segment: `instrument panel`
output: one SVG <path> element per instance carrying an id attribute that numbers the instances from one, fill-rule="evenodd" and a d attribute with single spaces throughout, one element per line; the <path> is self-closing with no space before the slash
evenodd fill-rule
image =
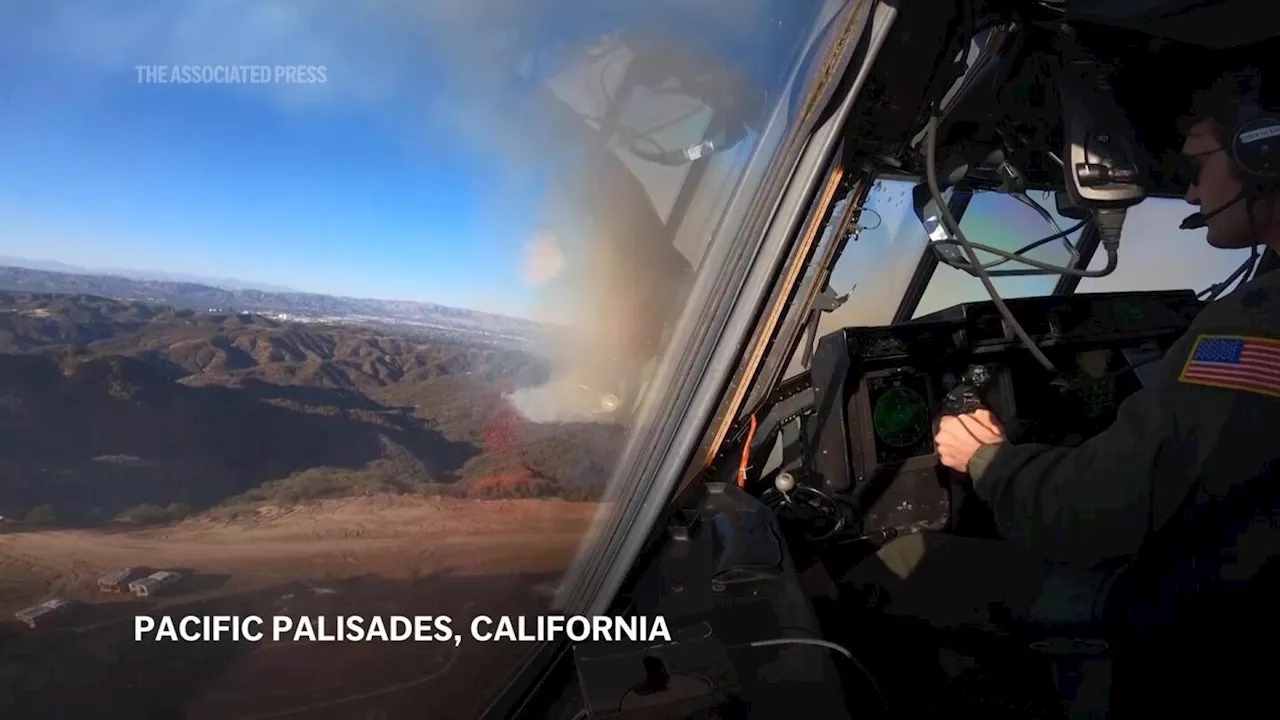
<path id="1" fill-rule="evenodd" d="M 867 376 L 865 390 L 874 445 L 875 461 L 879 463 L 900 463 L 912 457 L 932 453 L 934 449 L 932 436 L 933 396 L 931 379 L 928 375 L 909 368 L 900 368 Z"/>
<path id="2" fill-rule="evenodd" d="M 812 464 L 808 474 L 818 489 L 851 505 L 863 534 L 892 529 L 942 529 L 951 523 L 955 478 L 937 464 L 933 440 L 936 421 L 944 411 L 954 412 L 958 389 L 967 389 L 1002 420 L 1012 441 L 1072 445 L 1109 426 L 1122 399 L 1142 386 L 1134 357 L 1157 358 L 1185 331 L 1203 305 L 1189 292 L 1114 293 L 1008 300 L 1007 305 L 1042 350 L 1071 382 L 1064 387 L 1020 344 L 992 303 L 967 303 L 897 326 L 841 329 L 819 340 L 811 365 L 815 415 L 808 427 Z"/>

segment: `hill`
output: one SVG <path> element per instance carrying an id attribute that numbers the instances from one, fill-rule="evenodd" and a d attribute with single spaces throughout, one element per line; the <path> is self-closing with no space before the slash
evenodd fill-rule
<path id="1" fill-rule="evenodd" d="M 88 268 L 53 260 L 6 256 L 0 256 L 0 266 L 7 266 L 60 273 L 115 276 L 129 279 L 171 281 L 197 283 L 231 290 L 254 289 L 270 292 L 298 292 L 293 288 L 260 283 L 225 277 L 213 277 L 193 274 L 108 267 Z"/>
<path id="2" fill-rule="evenodd" d="M 218 313 L 82 294 L 0 292 L 0 514 L 56 523 L 95 523 L 116 519 L 142 522 L 255 501 L 285 503 L 319 496 L 374 492 L 435 492 L 476 496 L 547 495 L 590 496 L 605 478 L 622 438 L 620 428 L 598 424 L 539 425 L 525 421 L 503 398 L 510 391 L 546 380 L 546 363 L 527 351 L 477 341 L 425 340 L 376 329 L 339 324 L 287 322 L 252 313 Z"/>
<path id="3" fill-rule="evenodd" d="M 0 289 L 26 293 L 108 297 L 126 301 L 208 312 L 233 314 L 246 313 L 264 315 L 298 322 L 345 323 L 395 330 L 399 334 L 431 340 L 462 341 L 505 347 L 528 347 L 552 333 L 554 329 L 522 319 L 423 302 L 348 298 L 301 292 L 272 292 L 256 289 L 228 289 L 200 283 L 175 280 L 135 278 L 106 274 L 92 274 L 0 265 Z"/>

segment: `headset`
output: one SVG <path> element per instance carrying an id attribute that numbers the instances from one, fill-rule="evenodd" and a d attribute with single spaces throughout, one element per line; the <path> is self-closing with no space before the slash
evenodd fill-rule
<path id="1" fill-rule="evenodd" d="M 1181 229 L 1199 229 L 1207 226 L 1209 220 L 1242 200 L 1254 200 L 1268 195 L 1275 191 L 1280 183 L 1280 112 L 1268 109 L 1263 100 L 1264 78 L 1260 72 L 1251 70 L 1232 74 L 1238 89 L 1236 104 L 1236 121 L 1226 134 L 1227 143 L 1226 150 L 1244 187 L 1236 198 L 1207 213 L 1195 213 L 1182 220 Z"/>
<path id="2" fill-rule="evenodd" d="M 1226 135 L 1229 139 L 1229 153 L 1244 182 L 1272 187 L 1280 177 L 1280 113 L 1266 108 L 1263 103 L 1263 78 L 1260 73 L 1252 71 L 1236 75 L 1240 90 L 1235 127 Z"/>
<path id="3" fill-rule="evenodd" d="M 1237 86 L 1235 124 L 1226 134 L 1227 144 L 1225 149 L 1233 163 L 1237 175 L 1243 187 L 1234 199 L 1207 213 L 1200 212 L 1190 215 L 1181 222 L 1180 229 L 1198 229 L 1206 227 L 1211 218 L 1244 200 L 1251 213 L 1251 203 L 1274 193 L 1280 186 L 1280 112 L 1268 108 L 1264 101 L 1264 76 L 1255 69 L 1232 74 Z M 1212 302 L 1239 279 L 1240 284 L 1247 282 L 1259 269 L 1257 245 L 1253 245 L 1249 259 L 1223 281 L 1211 286 L 1198 294 L 1198 298 Z"/>

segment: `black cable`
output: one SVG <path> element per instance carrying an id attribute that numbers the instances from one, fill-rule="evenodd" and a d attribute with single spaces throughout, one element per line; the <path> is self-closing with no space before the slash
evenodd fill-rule
<path id="1" fill-rule="evenodd" d="M 883 223 L 883 217 L 875 210 L 864 206 L 860 206 L 853 209 L 860 214 L 858 220 L 850 232 L 858 232 L 878 229 Z M 870 227 L 862 226 L 860 222 L 861 218 L 861 213 L 871 213 L 876 216 L 877 221 L 876 225 Z"/>
<path id="2" fill-rule="evenodd" d="M 1223 295 L 1229 287 L 1239 279 L 1236 290 L 1249 280 L 1250 273 L 1248 272 L 1251 268 L 1255 269 L 1259 255 L 1255 245 L 1251 250 L 1251 256 L 1224 280 L 1209 287 L 1197 294 L 1197 299 L 1207 302 L 1213 302 Z"/>
<path id="3" fill-rule="evenodd" d="M 1258 250 L 1257 246 L 1254 246 L 1251 251 L 1250 267 L 1245 277 L 1240 283 L 1241 287 L 1242 285 L 1255 279 L 1262 263 L 1263 255 Z"/>
<path id="4" fill-rule="evenodd" d="M 1014 260 L 1041 269 L 1041 274 L 1051 274 L 1066 275 L 1087 278 L 1105 277 L 1114 272 L 1118 263 L 1118 255 L 1107 249 L 1107 264 L 1101 269 L 1093 271 L 1055 265 L 1023 256 L 1017 253 L 1022 251 L 1012 252 L 977 243 L 965 241 L 961 242 L 954 240 L 935 241 L 941 243 L 952 243 L 979 250 L 1010 260 Z M 985 271 L 991 265 L 985 264 L 974 266 L 975 271 L 980 268 Z M 957 233 L 951 234 L 959 238 Z"/>
<path id="5" fill-rule="evenodd" d="M 945 200 L 938 181 L 937 168 L 937 132 L 939 120 L 937 108 L 933 108 L 927 125 L 926 142 L 926 179 L 934 201 L 939 210 L 940 218 L 948 232 L 962 246 L 977 276 L 983 284 L 996 308 L 1011 330 L 1045 369 L 1056 375 L 1061 374 L 1017 320 L 997 291 L 990 276 L 977 257 L 976 252 L 961 230 Z"/>
<path id="6" fill-rule="evenodd" d="M 998 308 L 1004 307 L 991 282 L 987 269 L 996 265 L 980 263 L 973 250 L 979 249 L 1004 259 L 995 264 L 1013 260 L 1038 268 L 1039 272 L 1030 270 L 996 271 L 996 276 L 1016 276 L 1046 274 L 1066 275 L 1084 278 L 1106 277 L 1114 271 L 1118 264 L 1118 255 L 1113 247 L 1105 246 L 1107 257 L 1106 264 L 1102 269 L 1095 271 L 1055 265 L 1025 257 L 1021 254 L 1039 246 L 1038 242 L 1013 253 L 989 246 L 970 243 L 964 236 L 949 209 L 945 204 L 937 182 L 936 167 L 937 127 L 940 120 L 938 116 L 939 110 L 935 100 L 926 137 L 927 172 L 933 176 L 930 186 L 934 201 L 940 208 L 943 217 L 949 220 L 945 225 L 953 239 L 939 242 L 960 244 L 967 252 L 971 267 L 967 268 L 983 281 Z M 959 63 L 962 67 L 961 78 L 968 69 L 969 57 L 978 32 L 972 0 L 961 4 L 962 17 L 967 37 L 962 46 L 963 55 Z M 1045 242 L 1067 236 L 1083 225 L 1083 220 L 1075 229 L 1050 236 Z M 1033 353 L 1043 357 L 1037 348 Z M 1020 326 L 1015 326 L 1015 333 L 1021 330 Z M 1045 357 L 1041 364 L 1049 362 Z M 1052 368 L 1051 362 L 1045 367 Z M 1024 342 L 1030 342 L 1029 336 Z"/>
<path id="7" fill-rule="evenodd" d="M 1209 287 L 1197 294 L 1198 301 L 1203 297 L 1205 302 L 1212 302 L 1216 300 L 1240 277 L 1240 280 L 1236 287 L 1237 290 L 1250 280 L 1253 273 L 1249 270 L 1256 272 L 1259 258 L 1258 246 L 1256 242 L 1251 248 L 1250 257 L 1224 280 Z M 1256 197 L 1246 192 L 1242 192 L 1246 205 L 1246 216 L 1249 222 L 1251 235 L 1256 239 L 1258 235 L 1257 223 L 1253 213 L 1253 207 Z"/>
<path id="8" fill-rule="evenodd" d="M 786 637 L 750 642 L 744 645 L 751 647 L 763 647 L 783 645 L 803 645 L 814 646 L 830 650 L 850 661 L 869 683 L 883 711 L 887 714 L 890 708 L 884 695 L 873 673 L 845 646 L 822 639 Z M 725 647 L 731 649 L 742 645 Z"/>
<path id="9" fill-rule="evenodd" d="M 1050 212 L 1030 198 L 1025 192 L 1013 194 L 1014 198 L 1039 214 L 1053 229 L 1056 234 L 1062 234 L 1063 243 L 1071 255 L 1069 266 L 1074 267 L 1079 263 L 1080 253 L 1074 242 L 1066 238 L 1071 234 L 1070 230 L 1064 232 Z M 1077 229 L 1082 228 L 1085 223 L 1082 219 L 1075 227 Z M 1025 254 L 1016 250 L 1014 254 Z"/>
<path id="10" fill-rule="evenodd" d="M 1065 230 L 1060 231 L 1032 242 L 1016 250 L 1011 254 L 1017 257 L 998 260 L 983 264 L 984 269 L 990 269 L 1014 260 L 1021 262 L 1026 261 L 1021 256 L 1039 247 L 1059 239 L 1065 238 L 1083 229 L 1087 222 L 1082 220 L 1075 225 Z M 971 243 L 972 248 L 989 252 L 994 250 L 998 253 L 1003 252 L 996 248 L 978 243 Z M 930 241 L 935 245 L 960 245 L 960 243 L 953 239 Z M 1050 272 L 1037 270 L 1028 272 L 1033 272 L 1037 274 L 1057 274 Z"/>
<path id="11" fill-rule="evenodd" d="M 836 536 L 845 529 L 846 517 L 839 504 L 833 498 L 817 489 L 803 484 L 796 484 L 793 490 L 787 493 L 772 487 L 766 488 L 759 497 L 760 501 L 772 511 L 776 513 L 785 508 L 794 509 L 800 503 L 817 510 L 832 519 L 834 524 L 832 528 L 826 532 L 813 535 L 806 534 L 805 539 L 810 542 L 821 542 Z M 800 497 L 804 492 L 817 497 L 820 502 L 815 504 L 804 502 Z M 793 500 L 792 495 L 797 496 Z"/>

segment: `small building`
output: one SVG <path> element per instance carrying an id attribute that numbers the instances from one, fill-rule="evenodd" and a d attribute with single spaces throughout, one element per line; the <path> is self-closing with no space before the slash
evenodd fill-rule
<path id="1" fill-rule="evenodd" d="M 137 597 L 149 597 L 161 594 L 166 590 L 171 588 L 183 578 L 180 573 L 169 571 L 159 571 L 138 580 L 129 583 L 130 592 Z"/>
<path id="2" fill-rule="evenodd" d="M 52 624 L 64 617 L 71 610 L 72 604 L 69 600 L 55 598 L 14 613 L 16 618 L 30 628 L 34 629 L 39 626 Z"/>
<path id="3" fill-rule="evenodd" d="M 152 572 L 149 568 L 138 566 L 131 566 L 111 573 L 100 578 L 98 582 L 100 591 L 107 593 L 121 593 L 128 590 L 130 583 L 148 575 Z"/>

